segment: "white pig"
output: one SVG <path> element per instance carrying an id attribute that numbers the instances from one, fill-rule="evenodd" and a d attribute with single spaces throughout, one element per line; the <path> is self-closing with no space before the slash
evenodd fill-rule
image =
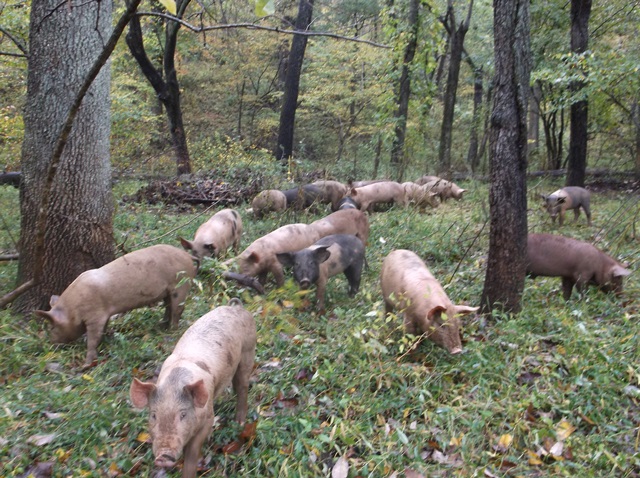
<path id="1" fill-rule="evenodd" d="M 206 256 L 217 257 L 227 250 L 229 246 L 233 245 L 236 255 L 239 251 L 240 242 L 243 228 L 242 224 L 242 220 L 238 212 L 232 209 L 223 209 L 215 214 L 198 228 L 195 234 L 193 241 L 189 241 L 180 237 L 179 239 L 184 249 L 193 253 L 195 257 L 199 260 Z"/>

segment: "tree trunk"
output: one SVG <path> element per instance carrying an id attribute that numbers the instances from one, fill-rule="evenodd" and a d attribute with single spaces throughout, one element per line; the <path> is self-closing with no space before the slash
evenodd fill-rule
<path id="1" fill-rule="evenodd" d="M 530 153 L 538 149 L 539 143 L 539 130 L 540 116 L 539 103 L 541 94 L 539 84 L 537 83 L 532 87 L 531 94 L 533 101 L 529 102 L 528 146 L 529 152 Z"/>
<path id="2" fill-rule="evenodd" d="M 527 106 L 530 72 L 529 23 L 529 0 L 494 0 L 495 86 L 490 138 L 490 176 L 491 180 L 489 196 L 490 208 L 490 236 L 486 275 L 481 302 L 483 312 L 488 313 L 496 309 L 516 313 L 520 311 L 526 264 L 527 224 L 526 172 L 527 164 Z"/>
<path id="3" fill-rule="evenodd" d="M 128 32 L 126 36 L 126 42 L 132 55 L 140 66 L 142 72 L 154 89 L 159 99 L 165 108 L 169 125 L 169 129 L 176 163 L 177 175 L 191 173 L 191 166 L 183 120 L 180 99 L 180 88 L 175 67 L 175 54 L 178 32 L 180 28 L 180 23 L 168 21 L 165 28 L 165 48 L 162 62 L 164 77 L 160 70 L 154 67 L 145 50 L 139 17 L 134 17 L 130 23 Z M 177 0 L 177 17 L 182 18 L 190 0 Z"/>
<path id="4" fill-rule="evenodd" d="M 457 25 L 453 5 L 450 0 L 447 16 L 448 29 L 451 35 L 450 48 L 450 59 L 449 70 L 445 89 L 443 111 L 443 118 L 441 130 L 439 149 L 439 167 L 438 176 L 442 177 L 449 178 L 451 174 L 451 152 L 452 134 L 458 83 L 464 45 L 464 39 L 469 27 L 472 12 L 473 0 L 470 1 L 466 20 Z"/>
<path id="5" fill-rule="evenodd" d="M 34 261 L 39 210 L 42 200 L 42 192 L 54 146 L 78 91 L 109 35 L 111 27 L 111 2 L 94 2 L 76 8 L 72 6 L 61 8 L 57 0 L 43 0 L 32 3 L 30 23 L 30 47 L 24 120 L 25 128 L 21 162 L 23 181 L 20 195 L 21 221 L 20 254 L 17 282 L 21 284 L 33 278 L 39 267 Z M 60 294 L 82 271 L 101 266 L 114 259 L 112 219 L 113 208 L 109 148 L 110 124 L 110 106 L 109 97 L 110 71 L 102 68 L 82 103 L 58 166 L 50 194 L 41 273 L 36 285 L 16 300 L 15 309 L 25 311 L 46 307 L 51 294 Z"/>
<path id="6" fill-rule="evenodd" d="M 585 99 L 572 104 L 570 110 L 570 132 L 566 186 L 584 186 L 587 161 L 588 121 L 588 101 Z M 578 54 L 584 53 L 588 46 L 588 24 L 591 11 L 591 0 L 571 0 L 571 52 Z M 584 86 L 583 82 L 577 82 L 570 87 L 575 91 L 579 91 Z"/>
<path id="7" fill-rule="evenodd" d="M 293 35 L 285 79 L 283 102 L 280 116 L 278 137 L 274 155 L 277 160 L 288 161 L 293 155 L 294 128 L 296 111 L 298 102 L 300 78 L 307 42 L 307 35 Z M 299 0 L 298 13 L 295 25 L 297 31 L 307 31 L 311 24 L 313 12 L 313 0 Z"/>
<path id="8" fill-rule="evenodd" d="M 482 113 L 483 95 L 483 71 L 481 67 L 474 70 L 474 85 L 473 108 L 473 113 L 471 129 L 470 133 L 469 146 L 467 157 L 467 162 L 471 169 L 472 173 L 476 174 L 479 164 L 479 158 L 478 154 L 479 144 L 479 137 L 478 133 L 482 120 L 481 111 Z"/>
<path id="9" fill-rule="evenodd" d="M 632 106 L 632 121 L 635 133 L 635 177 L 640 180 L 640 104 L 636 99 Z"/>
<path id="10" fill-rule="evenodd" d="M 395 134 L 391 149 L 391 165 L 395 170 L 395 176 L 398 181 L 402 181 L 402 177 L 404 172 L 404 152 L 406 133 L 406 128 L 411 90 L 410 77 L 410 66 L 414 58 L 417 45 L 418 21 L 418 16 L 419 0 L 410 0 L 407 28 L 409 33 L 405 47 L 396 101 L 397 108 L 395 115 Z"/>

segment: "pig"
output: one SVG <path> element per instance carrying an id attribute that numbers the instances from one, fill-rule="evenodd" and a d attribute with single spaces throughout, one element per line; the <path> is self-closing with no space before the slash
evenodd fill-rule
<path id="1" fill-rule="evenodd" d="M 425 334 L 430 340 L 443 347 L 451 354 L 457 354 L 462 352 L 462 347 L 460 335 L 461 323 L 459 316 L 475 312 L 479 308 L 452 304 L 441 285 L 433 276 L 423 261 L 414 252 L 407 250 L 394 250 L 384 259 L 381 271 L 381 283 L 385 306 L 385 315 L 396 309 L 403 312 L 403 322 L 406 333 L 416 335 Z"/>
<path id="2" fill-rule="evenodd" d="M 214 401 L 231 382 L 237 396 L 235 419 L 242 424 L 246 418 L 249 380 L 253 369 L 256 344 L 256 324 L 252 314 L 246 310 L 238 299 L 232 299 L 227 306 L 218 307 L 201 317 L 189 327 L 179 340 L 170 356 L 164 361 L 156 383 L 144 382 L 134 378 L 130 386 L 130 399 L 134 407 L 141 409 L 149 407 L 149 427 L 156 467 L 173 468 L 184 453 L 182 478 L 192 478 L 196 476 L 197 466 L 202 445 L 211 433 L 214 420 Z"/>
<path id="3" fill-rule="evenodd" d="M 340 182 L 331 180 L 321 180 L 312 183 L 313 186 L 319 187 L 323 195 L 323 202 L 331 203 L 331 210 L 336 211 L 342 198 L 347 194 L 347 186 Z"/>
<path id="4" fill-rule="evenodd" d="M 365 213 L 357 209 L 345 209 L 336 211 L 321 219 L 312 222 L 309 226 L 317 232 L 319 238 L 335 234 L 351 234 L 356 236 L 365 244 L 367 243 L 370 229 L 369 221 Z"/>
<path id="5" fill-rule="evenodd" d="M 619 294 L 623 291 L 622 278 L 629 275 L 631 271 L 611 257 L 589 243 L 558 235 L 529 233 L 527 244 L 527 274 L 533 277 L 541 276 L 556 277 L 562 277 L 563 296 L 566 301 L 570 299 L 574 284 L 579 293 L 583 292 L 590 283 L 596 285 L 606 292 L 612 291 Z"/>
<path id="6" fill-rule="evenodd" d="M 99 268 L 85 271 L 74 280 L 60 296 L 55 295 L 51 297 L 49 311 L 36 310 L 35 314 L 49 321 L 51 326 L 50 337 L 53 343 L 68 343 L 79 338 L 85 331 L 87 335 L 87 351 L 84 368 L 90 367 L 97 358 L 97 349 L 109 319 L 113 315 L 156 303 L 162 299 L 166 307 L 164 323 L 173 328 L 177 327 L 191 282 L 197 272 L 190 255 L 181 249 L 168 245 L 154 245 L 125 255 Z"/>
<path id="7" fill-rule="evenodd" d="M 252 202 L 252 211 L 255 217 L 259 219 L 269 212 L 277 212 L 284 211 L 287 207 L 287 199 L 285 195 L 282 191 L 270 189 L 262 191 L 255 196 Z"/>
<path id="8" fill-rule="evenodd" d="M 360 210 L 372 212 L 374 203 L 387 203 L 392 202 L 406 206 L 405 191 L 401 184 L 393 181 L 383 181 L 356 188 L 352 188 L 348 193 L 360 206 Z"/>
<path id="9" fill-rule="evenodd" d="M 324 195 L 322 189 L 315 185 L 310 184 L 282 191 L 286 198 L 287 204 L 287 208 L 300 209 L 308 208 L 316 202 L 324 202 Z"/>
<path id="10" fill-rule="evenodd" d="M 198 228 L 195 234 L 193 241 L 189 241 L 180 237 L 179 239 L 184 249 L 192 252 L 195 257 L 200 261 L 206 256 L 218 257 L 232 245 L 236 254 L 239 252 L 240 242 L 243 228 L 242 224 L 242 220 L 238 212 L 232 209 L 223 209 L 215 214 Z"/>
<path id="11" fill-rule="evenodd" d="M 389 181 L 388 179 L 377 179 L 373 180 L 369 180 L 353 181 L 349 181 L 347 189 L 363 187 L 364 186 L 377 183 Z"/>
<path id="12" fill-rule="evenodd" d="M 349 209 L 359 209 L 359 206 L 353 198 L 346 196 L 348 197 L 343 197 L 339 202 L 337 208 L 337 210 Z"/>
<path id="13" fill-rule="evenodd" d="M 414 182 L 419 185 L 424 185 L 431 182 L 440 180 L 439 176 L 425 175 L 414 181 Z"/>
<path id="14" fill-rule="evenodd" d="M 240 273 L 253 277 L 257 277 L 261 284 L 265 285 L 268 274 L 271 273 L 279 287 L 284 284 L 284 276 L 281 265 L 277 259 L 276 254 L 282 252 L 296 251 L 311 245 L 321 237 L 316 229 L 306 224 L 290 224 L 281 227 L 257 239 L 242 252 L 237 258 Z"/>
<path id="15" fill-rule="evenodd" d="M 547 211 L 555 224 L 556 217 L 559 217 L 559 225 L 562 226 L 564 221 L 564 214 L 566 210 L 574 209 L 574 222 L 578 220 L 581 206 L 584 211 L 587 218 L 588 225 L 591 226 L 590 197 L 590 192 L 584 188 L 572 186 L 568 186 L 560 189 L 547 196 L 541 195 L 545 203 Z"/>
<path id="16" fill-rule="evenodd" d="M 359 289 L 364 259 L 364 244 L 358 237 L 348 234 L 337 234 L 324 237 L 311 246 L 296 252 L 277 253 L 277 257 L 282 266 L 292 268 L 294 278 L 303 290 L 307 290 L 312 284 L 317 284 L 316 298 L 318 311 L 323 311 L 325 307 L 325 292 L 328 278 L 338 274 L 344 272 L 349 284 L 349 296 L 353 298 Z"/>
<path id="17" fill-rule="evenodd" d="M 431 191 L 437 194 L 443 202 L 450 198 L 458 200 L 462 199 L 463 195 L 466 190 L 461 188 L 453 182 L 435 177 L 437 178 L 423 184 L 423 186 L 426 190 Z"/>
<path id="18" fill-rule="evenodd" d="M 438 193 L 430 190 L 424 186 L 421 186 L 413 182 L 406 182 L 401 184 L 405 191 L 405 196 L 408 204 L 414 203 L 418 208 L 423 208 L 428 205 L 433 208 L 438 207 L 439 204 L 437 200 Z"/>

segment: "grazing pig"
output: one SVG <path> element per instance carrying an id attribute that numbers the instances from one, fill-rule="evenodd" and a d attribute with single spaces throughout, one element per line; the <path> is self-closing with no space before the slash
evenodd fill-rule
<path id="1" fill-rule="evenodd" d="M 290 224 L 281 227 L 256 240 L 237 257 L 240 273 L 253 277 L 257 277 L 261 284 L 265 285 L 268 273 L 272 273 L 278 286 L 282 286 L 284 282 L 284 276 L 281 265 L 277 259 L 276 254 L 282 252 L 296 251 L 309 246 L 321 237 L 315 229 L 306 224 Z"/>
<path id="2" fill-rule="evenodd" d="M 87 336 L 87 353 L 84 366 L 89 367 L 97 358 L 97 349 L 108 321 L 112 315 L 125 312 L 163 300 L 166 307 L 164 323 L 176 328 L 184 307 L 184 301 L 190 287 L 190 279 L 194 278 L 196 270 L 190 255 L 181 249 L 168 245 L 156 245 L 129 253 L 99 268 L 86 271 L 76 278 L 60 296 L 51 296 L 51 311 L 35 311 L 36 314 L 48 320 L 51 325 L 50 337 L 53 343 L 67 343 L 79 338 L 86 330 Z"/>
<path id="3" fill-rule="evenodd" d="M 344 209 L 336 211 L 321 219 L 312 222 L 309 226 L 317 232 L 319 238 L 336 234 L 351 234 L 356 236 L 365 244 L 367 243 L 370 229 L 369 221 L 365 213 L 357 209 Z"/>
<path id="4" fill-rule="evenodd" d="M 466 190 L 461 188 L 453 182 L 443 179 L 437 178 L 423 184 L 423 186 L 426 190 L 431 191 L 437 194 L 443 202 L 450 198 L 458 200 L 462 199 L 463 195 Z"/>
<path id="5" fill-rule="evenodd" d="M 179 239 L 184 249 L 192 252 L 199 261 L 206 256 L 217 257 L 227 250 L 229 246 L 233 244 L 236 255 L 239 251 L 239 247 L 243 228 L 241 218 L 237 211 L 230 209 L 223 209 L 212 216 L 208 221 L 204 223 L 197 229 L 193 241 L 189 241 L 180 237 Z"/>
<path id="6" fill-rule="evenodd" d="M 348 190 L 352 188 L 357 188 L 372 184 L 389 181 L 388 179 L 376 179 L 374 180 L 369 180 L 353 181 L 349 181 L 348 186 Z"/>
<path id="7" fill-rule="evenodd" d="M 317 284 L 316 298 L 318 310 L 324 311 L 326 286 L 328 278 L 343 272 L 349 283 L 349 296 L 353 297 L 359 290 L 362 269 L 364 261 L 364 243 L 354 235 L 346 234 L 337 234 L 324 237 L 311 246 L 296 252 L 277 253 L 277 258 L 284 267 L 292 267 L 294 278 L 303 290 L 307 289 L 313 284 Z"/>
<path id="8" fill-rule="evenodd" d="M 261 218 L 266 214 L 273 211 L 276 212 L 284 211 L 287 207 L 287 199 L 283 192 L 278 190 L 264 190 L 256 195 L 252 202 L 252 211 L 255 217 L 259 219 Z"/>
<path id="9" fill-rule="evenodd" d="M 320 187 L 310 184 L 282 191 L 286 198 L 287 204 L 287 208 L 300 209 L 304 209 L 309 207 L 316 202 L 323 202 L 324 196 L 323 192 Z"/>
<path id="10" fill-rule="evenodd" d="M 331 180 L 322 180 L 312 183 L 312 185 L 319 187 L 322 192 L 324 202 L 331 203 L 331 211 L 336 211 L 342 198 L 347 194 L 347 186 L 340 182 Z"/>
<path id="11" fill-rule="evenodd" d="M 530 233 L 528 237 L 527 250 L 528 259 L 527 264 L 527 273 L 533 277 L 539 276 L 562 277 L 563 298 L 569 301 L 574 284 L 581 294 L 589 283 L 596 285 L 605 291 L 623 292 L 622 278 L 632 273 L 626 267 L 592 245 L 585 242 L 563 236 L 547 234 L 536 234 Z"/>
<path id="12" fill-rule="evenodd" d="M 337 208 L 337 210 L 350 209 L 359 209 L 359 205 L 357 204 L 353 198 L 347 196 L 347 197 L 342 198 L 339 202 Z"/>
<path id="13" fill-rule="evenodd" d="M 439 282 L 433 276 L 423 261 L 414 253 L 408 250 L 394 250 L 384 259 L 381 272 L 381 283 L 385 305 L 385 315 L 395 309 L 402 311 L 404 316 L 403 322 L 406 333 L 415 335 L 424 334 L 437 344 L 447 349 L 450 353 L 455 354 L 462 352 L 462 347 L 460 335 L 461 323 L 459 316 L 476 311 L 478 307 L 461 306 L 452 304 Z"/>
<path id="14" fill-rule="evenodd" d="M 401 184 L 393 181 L 383 181 L 356 188 L 352 188 L 347 194 L 351 197 L 359 204 L 362 211 L 373 212 L 373 205 L 377 203 L 388 203 L 392 202 L 397 204 L 406 205 L 405 191 Z"/>
<path id="15" fill-rule="evenodd" d="M 546 209 L 554 222 L 559 215 L 559 225 L 562 226 L 564 221 L 564 214 L 566 210 L 574 209 L 574 222 L 578 220 L 581 206 L 587 217 L 588 226 L 591 226 L 590 197 L 590 191 L 580 187 L 569 186 L 560 189 L 547 196 L 542 195 L 543 200 L 545 201 Z"/>
<path id="16" fill-rule="evenodd" d="M 256 343 L 256 325 L 252 315 L 244 309 L 238 299 L 232 299 L 227 306 L 217 307 L 194 322 L 181 337 L 170 356 L 164 361 L 156 383 L 140 381 L 134 377 L 130 387 L 130 399 L 135 408 L 149 407 L 149 430 L 152 440 L 156 466 L 167 468 L 175 466 L 184 452 L 182 478 L 192 478 L 196 476 L 197 465 L 202 445 L 211 433 L 214 420 L 213 400 L 231 383 L 237 395 L 236 420 L 241 423 L 246 420 L 249 379 L 253 369 Z"/>
<path id="17" fill-rule="evenodd" d="M 416 180 L 415 183 L 419 185 L 424 185 L 431 182 L 440 180 L 439 176 L 425 175 Z"/>
<path id="18" fill-rule="evenodd" d="M 433 208 L 438 207 L 437 193 L 424 186 L 421 186 L 413 182 L 401 183 L 405 191 L 406 200 L 408 204 L 415 204 L 418 208 L 423 208 L 428 205 Z"/>

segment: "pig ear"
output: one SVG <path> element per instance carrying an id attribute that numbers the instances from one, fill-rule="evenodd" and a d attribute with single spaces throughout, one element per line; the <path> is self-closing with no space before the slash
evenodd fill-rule
<path id="1" fill-rule="evenodd" d="M 185 250 L 192 250 L 193 248 L 191 241 L 189 241 L 181 237 L 178 238 L 182 246 Z"/>
<path id="2" fill-rule="evenodd" d="M 446 311 L 446 308 L 441 306 L 436 306 L 427 312 L 427 317 L 429 321 L 433 321 L 435 319 L 439 319 L 442 313 L 442 312 Z"/>
<path id="3" fill-rule="evenodd" d="M 455 308 L 457 315 L 467 315 L 472 313 L 478 310 L 480 308 L 478 307 L 473 307 L 456 305 Z"/>
<path id="4" fill-rule="evenodd" d="M 256 252 L 252 252 L 247 258 L 248 261 L 250 262 L 257 263 L 260 261 L 260 257 Z"/>
<path id="5" fill-rule="evenodd" d="M 620 277 L 627 276 L 631 274 L 630 270 L 625 268 L 618 265 L 616 265 L 611 269 L 612 277 Z"/>
<path id="6" fill-rule="evenodd" d="M 566 202 L 566 197 L 559 197 L 556 199 L 556 203 L 558 204 L 562 204 Z"/>
<path id="7" fill-rule="evenodd" d="M 50 297 L 50 301 L 49 303 L 52 308 L 58 301 L 60 297 L 59 295 L 53 295 Z"/>
<path id="8" fill-rule="evenodd" d="M 202 379 L 201 379 L 196 382 L 190 385 L 186 385 L 184 388 L 185 391 L 189 393 L 192 397 L 196 408 L 202 408 L 206 405 L 209 395 L 207 390 Z"/>
<path id="9" fill-rule="evenodd" d="M 277 253 L 276 256 L 279 262 L 285 267 L 292 267 L 293 265 L 293 254 L 289 252 L 285 252 L 283 253 Z"/>
<path id="10" fill-rule="evenodd" d="M 319 263 L 322 263 L 329 259 L 329 258 L 331 254 L 329 250 L 328 249 L 329 246 L 323 246 L 316 249 L 315 248 L 314 255 L 316 259 L 317 259 Z"/>
<path id="11" fill-rule="evenodd" d="M 130 398 L 132 403 L 136 408 L 140 409 L 145 408 L 148 404 L 150 395 L 156 390 L 155 384 L 148 382 L 142 382 L 136 378 L 134 378 L 130 386 Z"/>
<path id="12" fill-rule="evenodd" d="M 34 310 L 33 313 L 37 316 L 38 316 L 47 320 L 53 325 L 57 322 L 57 320 L 55 316 L 51 313 L 47 311 L 39 310 Z"/>
<path id="13" fill-rule="evenodd" d="M 351 190 L 350 195 L 352 196 L 356 196 L 357 194 L 356 188 L 351 188 Z"/>

